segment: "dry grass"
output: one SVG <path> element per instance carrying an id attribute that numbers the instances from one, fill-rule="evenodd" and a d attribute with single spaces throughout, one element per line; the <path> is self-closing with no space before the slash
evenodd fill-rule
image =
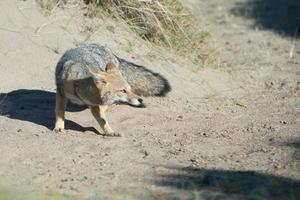
<path id="1" fill-rule="evenodd" d="M 199 29 L 195 18 L 187 8 L 183 6 L 180 0 L 83 0 L 87 5 L 88 11 L 87 16 L 92 18 L 103 17 L 108 15 L 125 23 L 138 35 L 142 38 L 155 44 L 161 47 L 163 47 L 176 53 L 190 58 L 196 63 L 204 65 L 211 62 L 214 58 L 215 51 L 210 33 Z M 65 3 L 65 0 L 37 0 L 44 9 L 52 10 L 62 3 Z"/>
<path id="2" fill-rule="evenodd" d="M 89 12 L 88 16 L 92 17 L 99 16 L 99 14 L 104 11 L 114 17 L 123 21 L 130 26 L 131 29 L 144 39 L 159 45 L 175 51 L 180 54 L 185 55 L 193 55 L 194 60 L 198 61 L 202 61 L 202 63 L 209 62 L 214 52 L 211 47 L 212 42 L 210 33 L 206 31 L 202 31 L 197 28 L 197 24 L 195 24 L 196 19 L 187 8 L 185 8 L 179 0 L 128 0 L 124 1 L 120 0 L 84 0 L 89 6 Z"/>
<path id="3" fill-rule="evenodd" d="M 54 9 L 56 7 L 61 3 L 61 0 L 37 0 L 37 1 L 43 9 L 49 10 L 50 11 Z"/>

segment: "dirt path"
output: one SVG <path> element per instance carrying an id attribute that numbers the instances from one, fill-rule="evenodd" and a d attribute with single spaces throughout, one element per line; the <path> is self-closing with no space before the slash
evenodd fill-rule
<path id="1" fill-rule="evenodd" d="M 223 1 L 217 0 L 200 2 L 192 0 L 187 1 L 195 10 L 200 19 L 214 35 L 220 54 L 220 61 L 214 66 L 201 70 L 196 74 L 181 66 L 190 64 L 171 57 L 164 57 L 133 36 L 124 28 L 111 21 L 92 21 L 83 18 L 81 11 L 77 5 L 67 9 L 57 9 L 49 16 L 43 15 L 33 0 L 24 1 L 4 0 L 0 2 L 0 70 L 1 78 L 0 155 L 0 182 L 4 186 L 0 190 L 0 199 L 52 199 L 201 199 L 299 199 L 300 177 L 299 167 L 300 93 L 300 44 L 298 39 L 291 43 L 290 37 L 279 36 L 278 31 L 257 23 L 254 19 L 242 17 L 235 9 L 242 8 L 246 1 L 238 0 Z M 113 127 L 124 136 L 120 138 L 105 138 L 96 134 L 98 127 L 88 110 L 68 109 L 67 134 L 53 134 L 51 130 L 54 119 L 53 111 L 54 103 L 54 66 L 64 50 L 83 42 L 96 42 L 109 45 L 123 57 L 162 73 L 169 79 L 173 87 L 173 92 L 166 98 L 145 98 L 148 107 L 144 109 L 134 109 L 124 106 L 114 106 L 109 112 L 109 119 Z M 294 45 L 293 57 L 290 58 L 291 45 Z"/>

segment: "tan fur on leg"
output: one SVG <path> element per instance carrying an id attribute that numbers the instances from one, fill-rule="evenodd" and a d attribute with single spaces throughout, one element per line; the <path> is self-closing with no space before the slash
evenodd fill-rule
<path id="1" fill-rule="evenodd" d="M 55 111 L 56 115 L 56 120 L 55 127 L 53 131 L 58 132 L 64 132 L 64 128 L 65 112 L 66 107 L 67 103 L 67 98 L 63 95 L 59 89 L 57 89 L 56 96 L 56 107 Z"/>
<path id="2" fill-rule="evenodd" d="M 107 108 L 109 107 L 105 105 L 100 105 L 96 106 L 91 106 L 90 108 L 93 115 L 99 124 L 100 126 L 103 130 L 105 135 L 110 136 L 120 136 L 120 134 L 116 133 L 113 131 L 108 123 L 105 112 L 106 112 Z"/>

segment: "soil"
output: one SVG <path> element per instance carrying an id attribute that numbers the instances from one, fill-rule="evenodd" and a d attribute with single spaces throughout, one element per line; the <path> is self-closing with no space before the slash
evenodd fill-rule
<path id="1" fill-rule="evenodd" d="M 202 1 L 190 0 L 185 1 L 199 18 L 199 23 L 213 34 L 218 51 L 217 62 L 199 70 L 191 62 L 157 50 L 133 34 L 123 25 L 108 19 L 89 19 L 84 16 L 83 4 L 69 4 L 63 8 L 59 7 L 47 12 L 41 10 L 34 0 L 1 0 L 0 5 L 0 72 L 1 76 L 0 95 L 0 199 L 270 199 L 300 199 L 300 69 L 300 44 L 297 29 L 300 7 L 296 0 L 284 4 L 279 0 L 270 6 L 269 1 L 221 0 Z M 88 109 L 69 106 L 66 118 L 67 133 L 53 133 L 55 88 L 54 79 L 55 64 L 64 51 L 79 44 L 93 42 L 103 43 L 114 50 L 119 56 L 163 74 L 171 83 L 173 90 L 166 98 L 144 98 L 147 108 L 139 109 L 126 106 L 112 106 L 108 113 L 110 124 L 123 137 L 102 137 L 100 129 Z M 282 26 L 277 26 L 282 22 L 290 22 Z M 272 16 L 272 21 L 262 20 Z"/>

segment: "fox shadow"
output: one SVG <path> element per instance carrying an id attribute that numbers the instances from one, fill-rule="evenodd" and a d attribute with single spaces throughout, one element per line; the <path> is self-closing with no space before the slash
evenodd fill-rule
<path id="1" fill-rule="evenodd" d="M 209 169 L 193 167 L 167 167 L 169 173 L 158 174 L 158 178 L 154 179 L 154 184 L 158 186 L 168 187 L 176 190 L 176 192 L 167 195 L 169 200 L 174 198 L 172 197 L 178 197 L 178 195 L 185 195 L 185 199 L 224 199 L 228 200 L 237 199 L 254 200 L 258 199 L 273 200 L 287 200 L 300 199 L 300 181 L 294 179 L 265 174 L 253 171 L 241 171 L 227 170 Z"/>
<path id="2" fill-rule="evenodd" d="M 51 130 L 54 128 L 55 118 L 55 99 L 56 93 L 42 90 L 18 89 L 20 90 L 15 90 L 8 93 L 0 93 L 0 115 L 5 116 L 12 119 L 16 119 L 24 121 L 28 121 L 45 127 Z M 97 134 L 101 134 L 93 127 L 84 127 L 70 120 L 65 120 L 65 128 L 70 130 L 81 131 L 79 132 L 91 131 Z M 66 110 L 68 112 L 79 112 L 84 110 L 88 107 L 84 106 L 79 106 L 74 104 L 68 103 Z"/>
<path id="3" fill-rule="evenodd" d="M 300 1 L 298 0 L 249 0 L 236 3 L 234 7 L 231 9 L 231 13 L 236 16 L 240 16 L 246 18 L 254 20 L 255 25 L 263 29 L 270 30 L 274 32 L 278 33 L 284 36 L 300 38 Z"/>

